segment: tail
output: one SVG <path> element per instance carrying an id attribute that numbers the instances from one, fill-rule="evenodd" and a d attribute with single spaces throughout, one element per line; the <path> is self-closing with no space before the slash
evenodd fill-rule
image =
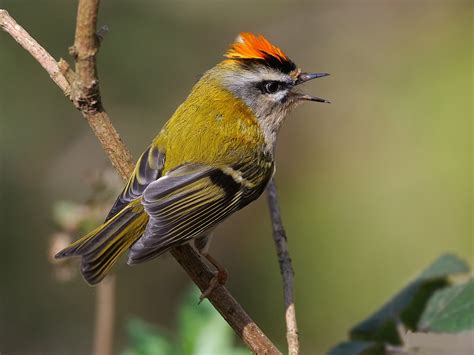
<path id="1" fill-rule="evenodd" d="M 148 221 L 148 216 L 144 211 L 139 200 L 138 202 L 132 202 L 124 208 L 113 217 L 91 232 L 56 254 L 54 258 L 61 258 L 77 256 L 81 256 L 81 272 L 84 278 L 88 283 L 93 285 L 99 283 L 106 275 L 117 261 L 119 257 L 129 249 L 142 235 Z"/>

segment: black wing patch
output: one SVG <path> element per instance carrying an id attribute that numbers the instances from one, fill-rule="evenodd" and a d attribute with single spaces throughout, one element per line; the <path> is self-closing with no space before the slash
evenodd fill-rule
<path id="1" fill-rule="evenodd" d="M 142 203 L 150 219 L 144 234 L 131 248 L 129 254 L 129 264 L 139 263 L 153 258 L 175 246 L 181 244 L 206 233 L 227 217 L 249 202 L 243 200 L 249 187 L 242 183 L 236 176 L 237 172 L 230 168 L 215 167 L 199 164 L 186 164 L 172 171 L 165 176 L 150 184 L 145 190 L 142 197 Z"/>
<path id="2" fill-rule="evenodd" d="M 138 160 L 133 173 L 124 189 L 115 202 L 105 221 L 107 221 L 121 210 L 133 200 L 141 196 L 143 192 L 149 184 L 161 177 L 165 160 L 165 156 L 164 152 L 158 149 L 155 145 L 151 145 L 140 157 Z"/>

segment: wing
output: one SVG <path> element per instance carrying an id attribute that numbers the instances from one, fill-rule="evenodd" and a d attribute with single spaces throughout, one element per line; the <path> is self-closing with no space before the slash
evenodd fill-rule
<path id="1" fill-rule="evenodd" d="M 106 221 L 110 219 L 132 201 L 141 196 L 143 192 L 150 183 L 161 177 L 165 159 L 165 153 L 153 144 L 148 147 L 138 160 L 133 173 L 124 189 L 115 202 L 106 219 Z"/>
<path id="2" fill-rule="evenodd" d="M 168 250 L 174 246 L 181 244 L 204 234 L 233 213 L 257 198 L 264 189 L 271 174 L 267 177 L 261 175 L 259 179 L 250 181 L 242 177 L 239 172 L 228 166 L 220 167 L 215 167 L 199 164 L 186 164 L 170 172 L 165 176 L 150 184 L 145 190 L 142 196 L 142 203 L 150 218 L 144 234 L 131 248 L 129 254 L 129 264 L 139 263 L 150 259 Z"/>

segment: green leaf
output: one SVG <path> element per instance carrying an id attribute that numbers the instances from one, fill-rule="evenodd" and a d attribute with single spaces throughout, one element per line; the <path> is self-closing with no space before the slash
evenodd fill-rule
<path id="1" fill-rule="evenodd" d="M 448 285 L 448 276 L 457 273 L 465 272 L 469 270 L 469 266 L 462 260 L 452 255 L 448 254 L 440 257 L 417 278 L 402 290 L 371 316 L 351 329 L 350 334 L 350 338 L 354 340 L 369 340 L 384 342 L 392 344 L 401 344 L 401 340 L 397 331 L 397 322 L 402 322 L 407 329 L 416 330 L 418 322 L 425 307 L 428 301 L 434 292 Z"/>
<path id="2" fill-rule="evenodd" d="M 349 341 L 345 342 L 342 342 L 329 351 L 328 355 L 385 355 L 384 345 L 379 343 L 368 341 Z"/>
<path id="3" fill-rule="evenodd" d="M 174 353 L 172 344 L 167 340 L 166 336 L 160 334 L 158 330 L 140 319 L 133 319 L 128 322 L 127 329 L 132 344 L 131 348 L 125 351 L 122 355 L 165 355 Z"/>
<path id="4" fill-rule="evenodd" d="M 233 331 L 221 316 L 206 299 L 201 305 L 197 304 L 199 298 L 200 292 L 196 287 L 193 287 L 193 291 L 188 294 L 181 307 L 179 315 L 180 349 L 179 354 L 186 355 L 205 355 L 236 354 L 250 354 L 245 349 L 233 348 Z"/>
<path id="5" fill-rule="evenodd" d="M 423 330 L 428 330 L 436 332 L 441 332 L 452 333 L 465 331 L 474 329 L 474 278 L 471 278 L 467 283 L 450 287 L 437 291 L 429 301 L 421 317 L 419 324 L 419 328 Z"/>
<path id="6" fill-rule="evenodd" d="M 428 280 L 445 277 L 450 275 L 469 272 L 470 269 L 468 264 L 463 260 L 454 255 L 450 254 L 446 254 L 439 257 L 430 267 L 420 274 L 417 280 Z"/>
<path id="7" fill-rule="evenodd" d="M 233 347 L 233 332 L 231 328 L 206 299 L 201 305 L 197 305 L 200 294 L 199 290 L 194 286 L 184 299 L 179 311 L 178 320 L 179 326 L 177 343 L 174 347 L 171 342 L 155 328 L 140 320 L 133 320 L 128 323 L 128 332 L 133 346 L 122 355 L 166 355 L 170 354 L 191 355 L 247 355 L 251 353 L 247 350 L 239 347 Z"/>

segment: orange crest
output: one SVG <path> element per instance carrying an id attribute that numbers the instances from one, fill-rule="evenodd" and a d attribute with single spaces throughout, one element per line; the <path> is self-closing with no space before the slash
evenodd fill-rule
<path id="1" fill-rule="evenodd" d="M 261 35 L 256 36 L 252 33 L 246 32 L 241 32 L 235 43 L 233 43 L 225 55 L 228 59 L 249 59 L 266 60 L 272 57 L 282 63 L 290 59 L 285 55 L 281 49 L 273 45 L 265 38 Z"/>

